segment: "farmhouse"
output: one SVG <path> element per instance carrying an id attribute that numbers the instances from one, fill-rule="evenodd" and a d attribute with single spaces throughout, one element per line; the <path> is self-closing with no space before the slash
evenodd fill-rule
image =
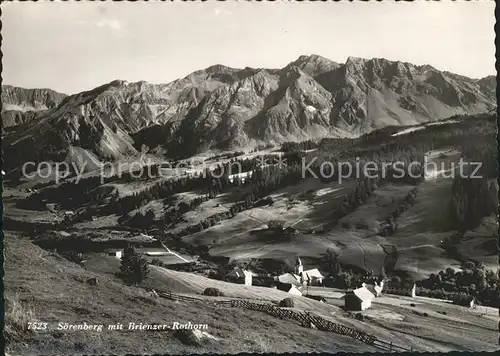
<path id="1" fill-rule="evenodd" d="M 276 288 L 279 290 L 284 291 L 291 294 L 299 296 L 302 296 L 302 292 L 294 285 L 289 283 L 283 283 L 279 282 L 276 284 Z"/>
<path id="2" fill-rule="evenodd" d="M 361 287 L 347 293 L 344 297 L 346 310 L 359 310 L 363 311 L 371 307 L 371 302 L 376 296 L 370 292 L 366 287 Z"/>
<path id="3" fill-rule="evenodd" d="M 117 257 L 115 258 L 121 259 L 122 257 L 123 251 L 121 250 L 113 250 L 108 252 L 108 256 Z"/>
<path id="4" fill-rule="evenodd" d="M 236 267 L 226 275 L 227 280 L 231 281 L 234 283 L 242 284 L 247 285 L 252 285 L 252 279 L 253 275 L 251 271 L 241 269 L 240 267 Z"/>
<path id="5" fill-rule="evenodd" d="M 322 285 L 324 277 L 319 271 L 319 270 L 315 268 L 315 269 L 306 270 L 301 273 L 301 278 L 303 282 L 303 283 L 307 283 L 309 285 Z"/>

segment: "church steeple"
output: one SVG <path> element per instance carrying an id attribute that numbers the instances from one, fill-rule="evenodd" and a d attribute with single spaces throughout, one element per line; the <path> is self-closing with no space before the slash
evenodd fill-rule
<path id="1" fill-rule="evenodd" d="M 301 275 L 303 271 L 303 267 L 302 262 L 300 258 L 301 257 L 297 257 L 296 265 L 295 268 L 295 272 L 297 275 Z"/>

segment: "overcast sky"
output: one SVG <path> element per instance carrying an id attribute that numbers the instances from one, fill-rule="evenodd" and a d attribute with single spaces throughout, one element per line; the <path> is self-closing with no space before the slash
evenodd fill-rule
<path id="1" fill-rule="evenodd" d="M 2 3 L 3 83 L 30 88 L 44 87 L 70 94 L 92 88 L 115 79 L 134 81 L 144 80 L 154 83 L 168 82 L 214 64 L 222 64 L 234 67 L 282 67 L 303 54 L 317 54 L 342 63 L 350 56 L 369 58 L 380 57 L 420 64 L 429 64 L 437 68 L 477 78 L 495 73 L 494 19 L 494 1 L 483 0 L 479 2 L 450 1 L 409 3 L 313 2 L 214 2 L 128 2 Z"/>

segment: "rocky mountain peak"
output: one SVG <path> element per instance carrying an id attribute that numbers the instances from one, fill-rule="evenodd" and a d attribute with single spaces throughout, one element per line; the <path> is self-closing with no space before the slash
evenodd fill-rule
<path id="1" fill-rule="evenodd" d="M 340 64 L 318 55 L 313 54 L 311 55 L 302 55 L 296 60 L 287 65 L 288 66 L 284 68 L 291 67 L 296 67 L 311 76 L 316 77 L 320 75 L 338 68 Z"/>

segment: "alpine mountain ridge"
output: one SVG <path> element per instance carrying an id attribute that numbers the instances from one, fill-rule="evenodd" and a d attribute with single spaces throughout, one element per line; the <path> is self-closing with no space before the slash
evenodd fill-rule
<path id="1" fill-rule="evenodd" d="M 410 125 L 447 118 L 451 116 L 488 112 L 496 107 L 495 89 L 497 80 L 492 76 L 476 79 L 438 70 L 428 65 L 419 66 L 408 63 L 383 59 L 366 59 L 349 57 L 343 65 L 317 55 L 302 56 L 281 69 L 238 69 L 217 65 L 194 72 L 185 77 L 166 84 L 133 83 L 117 80 L 88 91 L 68 96 L 44 89 L 23 89 L 2 85 L 2 119 L 5 127 L 11 126 L 5 138 L 6 166 L 30 159 L 60 159 L 77 150 L 98 159 L 116 159 L 136 153 L 145 147 L 152 152 L 163 152 L 172 157 L 188 156 L 210 149 L 240 149 L 266 143 L 278 144 L 289 141 L 360 135 L 390 125 Z M 44 147 L 40 151 L 33 147 Z"/>

